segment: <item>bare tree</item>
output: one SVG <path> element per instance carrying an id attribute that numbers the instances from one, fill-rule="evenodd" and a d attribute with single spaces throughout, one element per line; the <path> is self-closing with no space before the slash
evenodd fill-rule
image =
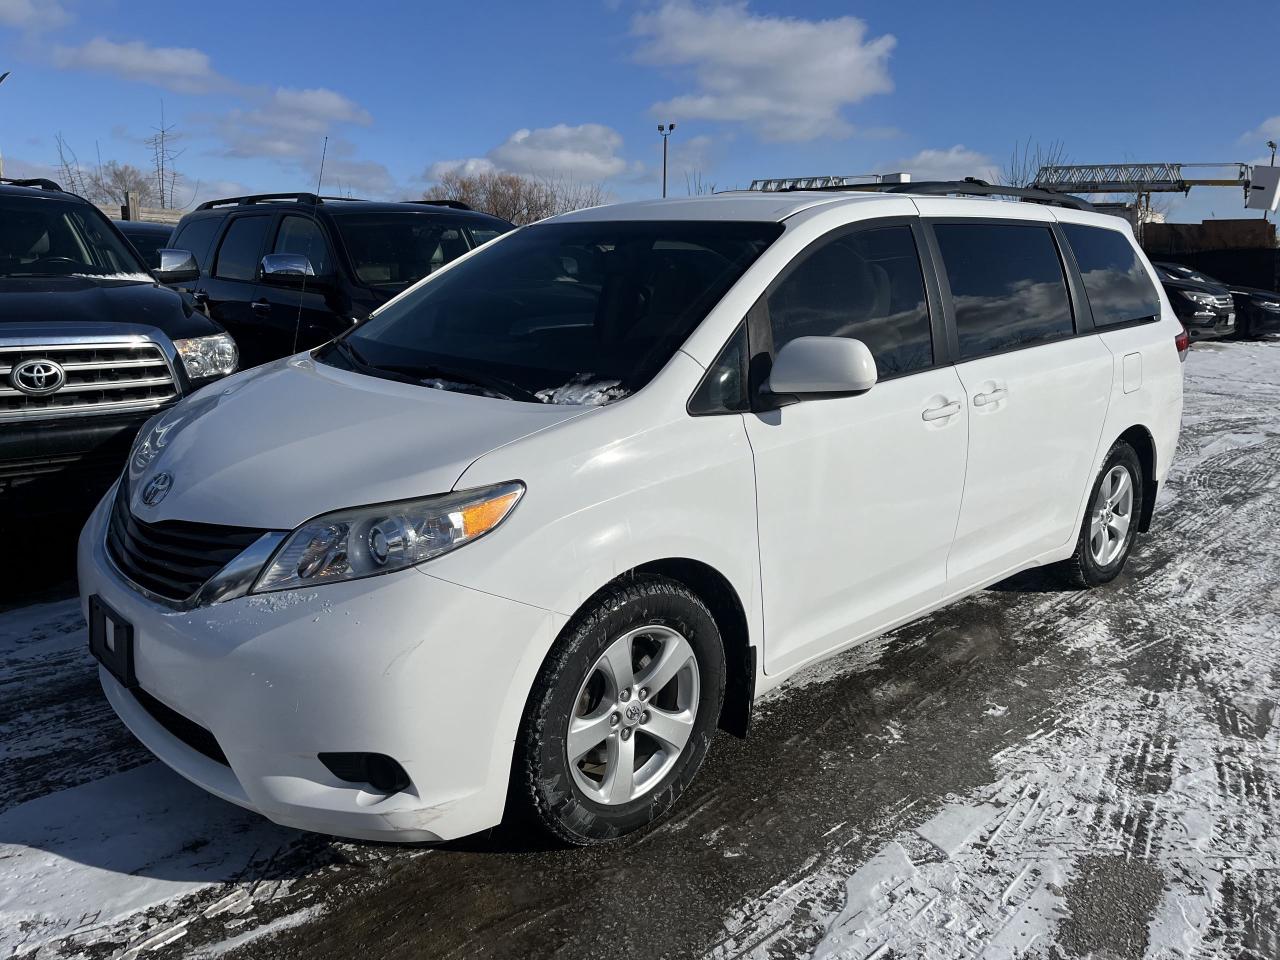
<path id="1" fill-rule="evenodd" d="M 571 210 L 600 205 L 609 201 L 610 197 L 602 185 L 552 177 L 531 177 L 497 171 L 487 171 L 474 174 L 451 171 L 442 175 L 423 195 L 424 199 L 459 200 L 478 210 L 484 211 L 521 225 Z"/>
<path id="2" fill-rule="evenodd" d="M 143 142 L 152 150 L 152 177 L 154 185 L 153 196 L 157 201 L 160 208 L 176 207 L 175 196 L 176 188 L 181 179 L 181 174 L 176 170 L 175 161 L 184 151 L 174 149 L 174 145 L 182 136 L 174 132 L 177 125 L 166 124 L 163 101 L 161 101 L 159 126 L 154 128 L 154 134 Z"/>
<path id="3" fill-rule="evenodd" d="M 1022 187 L 1029 186 L 1035 182 L 1039 170 L 1044 166 L 1064 165 L 1068 159 L 1064 143 L 1059 140 L 1052 140 L 1045 146 L 1028 138 L 1024 143 L 1015 143 L 1009 163 L 1000 171 L 1000 178 L 1003 185 Z"/>
<path id="4" fill-rule="evenodd" d="M 91 188 L 90 199 L 103 204 L 125 204 L 129 194 L 133 200 L 138 206 L 154 206 L 156 197 L 155 183 L 146 172 L 130 164 L 122 164 L 115 161 L 108 161 L 100 166 L 90 178 Z"/>
<path id="5" fill-rule="evenodd" d="M 699 170 L 685 171 L 686 189 L 689 196 L 709 195 L 716 192 L 717 185 L 704 179 L 703 171 Z"/>
<path id="6" fill-rule="evenodd" d="M 93 184 L 93 171 L 85 172 L 81 167 L 74 149 L 67 143 L 60 132 L 55 137 L 61 185 L 72 192 L 92 200 Z"/>

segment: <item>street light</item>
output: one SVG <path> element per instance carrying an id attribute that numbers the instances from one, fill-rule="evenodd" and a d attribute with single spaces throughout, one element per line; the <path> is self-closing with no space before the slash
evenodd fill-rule
<path id="1" fill-rule="evenodd" d="M 1276 141 L 1272 140 L 1267 140 L 1266 145 L 1271 151 L 1270 165 L 1275 167 L 1275 162 L 1277 147 Z M 0 77 L 0 81 L 4 78 Z"/>
<path id="2" fill-rule="evenodd" d="M 674 121 L 667 124 L 659 124 L 658 129 L 663 141 L 663 161 L 662 184 L 662 197 L 666 199 L 667 193 L 667 176 L 668 138 L 674 130 L 676 125 Z"/>
<path id="3" fill-rule="evenodd" d="M 11 71 L 6 71 L 0 75 L 0 85 L 10 76 Z M 0 153 L 0 177 L 3 177 L 3 157 Z"/>

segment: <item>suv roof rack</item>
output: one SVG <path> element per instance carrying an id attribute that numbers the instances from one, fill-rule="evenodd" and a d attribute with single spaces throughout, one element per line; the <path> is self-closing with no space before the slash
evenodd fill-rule
<path id="1" fill-rule="evenodd" d="M 1094 211 L 1093 205 L 1087 201 L 1073 195 L 1042 188 L 1037 188 L 994 185 L 976 178 L 965 178 L 964 180 L 942 181 L 922 181 L 899 183 L 872 183 L 800 188 L 825 192 L 871 192 L 894 193 L 940 196 L 952 195 L 971 196 L 1009 196 L 1030 202 L 1061 206 L 1084 211 Z M 789 190 L 798 188 L 783 188 Z"/>
<path id="2" fill-rule="evenodd" d="M 59 184 L 52 180 L 45 178 L 39 178 L 17 179 L 0 177 L 0 184 L 24 187 L 36 188 L 49 191 L 66 192 Z"/>
<path id="3" fill-rule="evenodd" d="M 333 201 L 346 201 L 361 202 L 363 198 L 318 195 L 307 192 L 294 192 L 290 193 L 279 193 L 263 194 L 234 197 L 205 201 L 197 206 L 195 210 L 206 210 L 224 206 L 279 202 L 292 202 L 313 205 Z"/>
<path id="4" fill-rule="evenodd" d="M 454 209 L 470 211 L 474 209 L 472 206 L 461 200 L 447 199 L 416 199 L 403 202 L 413 204 L 441 206 Z"/>

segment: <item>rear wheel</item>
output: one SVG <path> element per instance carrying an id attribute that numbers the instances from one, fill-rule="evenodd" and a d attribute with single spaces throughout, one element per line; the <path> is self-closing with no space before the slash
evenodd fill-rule
<path id="1" fill-rule="evenodd" d="M 1085 587 L 1099 585 L 1113 580 L 1122 570 L 1127 560 L 1137 533 L 1145 480 L 1137 454 L 1128 443 L 1119 440 L 1110 450 L 1092 492 L 1074 553 L 1061 567 L 1066 578 L 1076 586 Z"/>
<path id="2" fill-rule="evenodd" d="M 548 658 L 531 693 L 517 748 L 512 791 L 537 822 L 560 840 L 579 845 L 608 841 L 648 825 L 670 809 L 700 768 L 718 720 L 725 684 L 725 662 L 719 631 L 707 607 L 683 585 L 660 577 L 645 577 L 609 589 L 575 617 Z"/>

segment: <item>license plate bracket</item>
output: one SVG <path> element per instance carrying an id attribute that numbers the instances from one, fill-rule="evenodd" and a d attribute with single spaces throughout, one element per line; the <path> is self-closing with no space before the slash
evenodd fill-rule
<path id="1" fill-rule="evenodd" d="M 134 669 L 134 633 L 132 625 L 117 613 L 96 594 L 89 597 L 89 642 L 90 652 L 108 671 L 111 675 L 128 689 L 137 688 L 137 681 Z"/>

